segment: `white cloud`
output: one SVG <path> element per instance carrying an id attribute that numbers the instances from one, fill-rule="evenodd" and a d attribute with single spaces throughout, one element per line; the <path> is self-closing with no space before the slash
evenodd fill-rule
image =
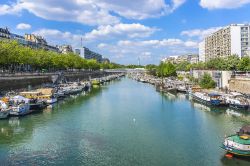
<path id="1" fill-rule="evenodd" d="M 137 63 L 137 58 L 140 57 L 143 64 L 150 63 L 159 63 L 160 60 L 162 55 L 166 56 L 176 54 L 176 55 L 180 55 L 188 53 L 195 53 L 197 52 L 198 44 L 197 42 L 189 40 L 185 41 L 180 39 L 176 39 L 172 38 L 174 39 L 151 40 L 121 40 L 116 43 L 102 43 L 98 45 L 98 47 L 102 52 L 106 52 L 106 55 L 110 55 L 110 59 L 120 61 L 127 63 Z"/>
<path id="2" fill-rule="evenodd" d="M 172 0 L 173 2 L 173 9 L 171 10 L 174 10 L 181 6 L 182 5 L 187 1 L 185 0 Z"/>
<path id="3" fill-rule="evenodd" d="M 42 18 L 49 20 L 65 21 L 76 22 L 84 24 L 93 25 L 105 25 L 116 24 L 120 22 L 120 17 L 124 17 L 130 19 L 144 19 L 148 18 L 157 17 L 168 14 L 172 12 L 185 2 L 187 0 L 171 0 L 171 2 L 167 4 L 164 0 L 121 0 L 118 1 L 114 0 L 70 0 L 72 1 L 64 0 L 35 0 L 15 0 L 17 2 L 9 5 L 5 4 L 0 4 L 0 15 L 9 14 L 16 14 L 21 13 L 22 10 L 26 10 L 35 15 Z"/>
<path id="4" fill-rule="evenodd" d="M 120 46 L 138 47 L 152 47 L 156 48 L 165 47 L 175 47 L 179 46 L 193 48 L 197 48 L 198 44 L 197 42 L 193 41 L 184 41 L 180 39 L 164 39 L 160 40 L 150 40 L 138 41 L 124 40 L 118 41 L 117 45 Z"/>
<path id="5" fill-rule="evenodd" d="M 11 14 L 19 14 L 22 9 L 23 8 L 19 5 L 15 3 L 13 3 L 9 5 L 5 4 L 0 4 L 0 15 Z"/>
<path id="6" fill-rule="evenodd" d="M 215 32 L 222 28 L 223 27 L 211 27 L 213 28 L 204 29 L 200 29 L 186 30 L 181 32 L 181 35 L 184 35 L 190 37 L 198 37 L 199 39 L 203 39 L 207 36 L 213 33 L 214 32 Z"/>
<path id="7" fill-rule="evenodd" d="M 130 24 L 124 24 L 120 23 L 120 24 L 113 25 L 101 26 L 84 35 L 84 39 L 88 41 L 90 40 L 94 40 L 99 39 L 97 40 L 104 39 L 119 37 L 127 37 L 131 38 L 142 37 L 147 37 L 154 33 L 158 29 L 145 26 L 141 24 L 136 23 Z"/>
<path id="8" fill-rule="evenodd" d="M 31 28 L 31 25 L 29 24 L 23 23 L 21 23 L 17 25 L 16 28 L 17 29 L 23 30 L 27 30 Z"/>
<path id="9" fill-rule="evenodd" d="M 169 14 L 175 10 L 185 2 L 187 0 L 171 0 L 171 2 L 166 4 L 165 0 L 118 0 L 120 1 L 112 0 L 98 0 L 100 6 L 110 11 L 112 11 L 123 17 L 130 19 L 143 19 L 157 17 Z"/>
<path id="10" fill-rule="evenodd" d="M 200 0 L 200 4 L 203 8 L 214 9 L 218 9 L 222 8 L 229 9 L 241 7 L 249 3 L 250 3 L 250 0 Z"/>
<path id="11" fill-rule="evenodd" d="M 74 46 L 79 46 L 80 44 L 82 35 L 78 34 L 73 34 L 70 32 L 63 32 L 56 29 L 42 29 L 35 31 L 34 34 L 43 36 L 49 43 L 56 44 L 70 44 Z"/>

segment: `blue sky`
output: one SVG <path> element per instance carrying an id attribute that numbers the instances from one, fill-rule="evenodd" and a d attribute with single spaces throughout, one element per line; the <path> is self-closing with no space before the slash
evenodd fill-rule
<path id="1" fill-rule="evenodd" d="M 59 44 L 70 44 L 74 47 L 80 47 L 82 37 L 83 45 L 111 59 L 111 61 L 124 64 L 136 64 L 139 56 L 142 64 L 157 63 L 163 58 L 173 55 L 180 55 L 188 53 L 198 53 L 198 44 L 206 35 L 217 30 L 221 27 L 234 23 L 250 23 L 250 0 L 150 0 L 136 0 L 132 1 L 128 0 L 34 0 L 0 0 L 0 27 L 6 27 L 10 28 L 11 32 L 23 35 L 26 33 L 34 33 L 44 36 L 50 44 L 54 45 Z"/>

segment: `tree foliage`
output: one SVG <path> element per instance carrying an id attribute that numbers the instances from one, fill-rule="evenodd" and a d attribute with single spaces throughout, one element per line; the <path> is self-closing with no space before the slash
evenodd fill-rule
<path id="1" fill-rule="evenodd" d="M 250 57 L 243 57 L 240 61 L 238 65 L 239 66 L 237 66 L 240 71 L 250 71 Z"/>
<path id="2" fill-rule="evenodd" d="M 114 64 L 115 63 L 106 64 L 98 63 L 95 59 L 88 60 L 84 59 L 77 55 L 73 53 L 64 54 L 60 54 L 55 52 L 42 50 L 43 49 L 34 49 L 27 47 L 21 46 L 15 41 L 0 41 L 0 66 L 2 70 L 15 71 L 52 71 L 63 70 L 80 69 L 97 70 L 101 68 L 101 67 L 105 69 L 110 69 L 122 67 L 122 65 Z"/>
<path id="3" fill-rule="evenodd" d="M 208 73 L 205 73 L 199 83 L 199 85 L 203 88 L 207 89 L 211 88 L 215 88 L 216 84 L 214 80 L 212 78 Z"/>
<path id="4" fill-rule="evenodd" d="M 176 73 L 176 69 L 175 65 L 171 64 L 173 63 L 167 62 L 168 63 L 161 62 L 158 68 L 157 69 L 157 74 L 158 76 L 167 77 L 174 76 L 178 75 Z"/>

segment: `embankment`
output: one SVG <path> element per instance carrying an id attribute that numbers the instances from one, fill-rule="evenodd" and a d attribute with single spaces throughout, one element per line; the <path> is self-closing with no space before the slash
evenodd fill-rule
<path id="1" fill-rule="evenodd" d="M 107 72 L 103 71 L 80 71 L 76 72 L 70 72 L 58 73 L 60 72 L 52 73 L 15 73 L 11 74 L 7 73 L 1 73 L 0 76 L 0 90 L 1 92 L 5 92 L 11 90 L 19 89 L 38 86 L 43 85 L 41 84 L 53 83 L 57 78 L 63 76 L 68 81 L 84 80 L 88 80 L 91 78 L 98 78 L 112 74 L 116 74 L 114 72 L 112 73 Z"/>

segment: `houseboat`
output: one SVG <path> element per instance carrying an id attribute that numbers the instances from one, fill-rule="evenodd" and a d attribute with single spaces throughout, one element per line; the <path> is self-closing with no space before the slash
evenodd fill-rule
<path id="1" fill-rule="evenodd" d="M 34 99 L 37 99 L 35 100 L 37 103 L 35 104 L 33 103 L 31 103 L 35 105 L 33 106 L 36 107 L 36 104 L 37 104 L 38 107 L 40 107 L 44 105 L 44 103 L 47 104 L 52 104 L 57 102 L 57 97 L 55 97 L 54 92 L 55 94 L 55 90 L 52 88 L 45 88 L 41 89 L 37 89 L 36 91 L 26 92 L 21 92 L 20 95 L 25 97 L 29 99 L 33 99 L 31 100 L 34 101 Z"/>
<path id="2" fill-rule="evenodd" d="M 195 92 L 193 93 L 192 94 L 192 99 L 207 105 L 214 106 L 226 106 L 227 104 L 225 100 L 221 95 L 214 93 L 197 92 Z"/>
<path id="3" fill-rule="evenodd" d="M 30 105 L 30 109 L 33 110 L 40 110 L 46 107 L 46 103 L 41 99 L 38 98 L 43 95 L 42 94 L 41 92 L 32 91 L 29 91 L 25 92 L 20 92 L 20 95 L 31 100 L 29 100 Z"/>
<path id="4" fill-rule="evenodd" d="M 225 96 L 226 101 L 232 109 L 233 108 L 238 109 L 242 109 L 247 110 L 249 108 L 249 104 L 247 99 L 240 93 L 235 92 L 231 92 L 231 93 Z"/>
<path id="5" fill-rule="evenodd" d="M 10 113 L 10 109 L 11 110 L 8 106 L 4 101 L 0 100 L 0 119 L 4 119 L 8 117 Z"/>
<path id="6" fill-rule="evenodd" d="M 228 153 L 237 155 L 242 156 L 249 156 L 250 158 L 250 125 L 248 125 L 243 127 L 242 127 L 239 132 L 238 132 L 234 135 L 233 135 L 226 137 L 222 145 L 222 148 Z"/>
<path id="7" fill-rule="evenodd" d="M 44 88 L 40 89 L 37 89 L 36 91 L 41 93 L 43 95 L 37 97 L 39 98 L 36 99 L 44 101 L 46 104 L 52 104 L 57 102 L 57 97 L 53 94 L 55 93 L 55 89 L 53 88 Z"/>

